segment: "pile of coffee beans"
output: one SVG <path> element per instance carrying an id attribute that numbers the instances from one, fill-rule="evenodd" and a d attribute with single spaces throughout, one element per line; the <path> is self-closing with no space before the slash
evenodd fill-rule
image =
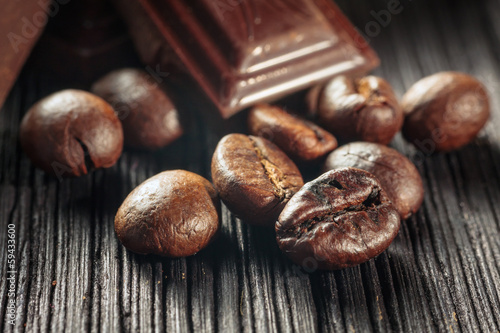
<path id="1" fill-rule="evenodd" d="M 177 111 L 168 97 L 155 80 L 146 73 L 135 69 L 121 69 L 107 75 L 93 85 L 92 90 L 95 94 L 79 90 L 64 90 L 46 97 L 31 107 L 22 120 L 20 131 L 20 139 L 23 149 L 34 164 L 46 172 L 59 178 L 83 176 L 93 169 L 112 167 L 121 155 L 124 142 L 127 146 L 149 149 L 156 149 L 167 145 L 182 135 L 183 131 L 179 119 Z"/>
<path id="2" fill-rule="evenodd" d="M 192 255 L 204 248 L 215 238 L 220 226 L 220 199 L 231 212 L 248 224 L 274 228 L 278 246 L 293 262 L 304 267 L 312 264 L 315 268 L 331 270 L 358 265 L 382 253 L 397 235 L 402 221 L 414 215 L 421 206 L 424 196 L 423 183 L 416 166 L 400 152 L 386 146 L 401 129 L 406 139 L 427 153 L 457 149 L 472 141 L 487 122 L 490 114 L 489 102 L 485 87 L 473 77 L 462 73 L 442 72 L 423 79 L 410 88 L 399 103 L 389 83 L 381 78 L 373 76 L 360 78 L 336 77 L 322 86 L 316 86 L 308 93 L 306 103 L 309 108 L 302 116 L 292 115 L 279 106 L 260 104 L 248 111 L 248 134 L 234 133 L 222 138 L 215 149 L 211 164 L 212 183 L 200 176 L 185 170 L 165 171 L 145 181 L 132 191 L 120 207 L 115 218 L 115 229 L 118 237 L 125 247 L 137 253 L 179 257 Z M 53 94 L 34 105 L 24 118 L 21 127 L 21 144 L 35 164 L 50 173 L 54 173 L 54 162 L 68 169 L 66 176 L 80 176 L 94 168 L 111 166 L 120 157 L 124 139 L 129 146 L 153 149 L 169 144 L 183 133 L 175 108 L 160 87 L 151 83 L 145 73 L 131 69 L 123 69 L 109 74 L 94 84 L 92 90 L 96 95 L 81 91 L 69 90 Z M 304 184 L 300 167 L 307 165 L 322 166 L 322 171 L 314 175 L 314 179 Z"/>
<path id="3" fill-rule="evenodd" d="M 212 159 L 212 178 L 222 200 L 231 211 L 245 222 L 257 225 L 274 225 L 278 246 L 295 264 L 323 269 L 339 269 L 363 263 L 383 252 L 397 235 L 401 222 L 416 213 L 422 203 L 424 195 L 423 182 L 415 165 L 401 153 L 386 146 L 402 128 L 405 137 L 419 149 L 419 141 L 431 140 L 436 152 L 461 147 L 474 139 L 489 117 L 489 105 L 485 89 L 476 79 L 461 73 L 443 72 L 422 80 L 409 90 L 400 104 L 388 82 L 378 77 L 370 76 L 356 79 L 340 76 L 321 86 L 314 87 L 306 97 L 309 108 L 304 116 L 313 115 L 318 124 L 324 126 L 326 130 L 310 121 L 288 113 L 280 107 L 262 104 L 250 109 L 248 117 L 248 127 L 250 135 L 230 134 L 219 142 Z M 301 175 L 292 161 L 299 163 L 310 162 L 322 164 L 324 174 L 300 187 Z M 337 148 L 337 138 L 345 144 Z"/>

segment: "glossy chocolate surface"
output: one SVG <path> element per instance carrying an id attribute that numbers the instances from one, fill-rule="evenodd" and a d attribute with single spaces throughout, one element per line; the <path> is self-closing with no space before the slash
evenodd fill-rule
<path id="1" fill-rule="evenodd" d="M 208 0 L 187 1 L 115 0 L 128 22 L 137 47 L 144 61 L 151 66 L 181 65 L 195 80 L 224 116 L 229 116 L 241 109 L 261 101 L 271 100 L 314 84 L 341 73 L 363 73 L 378 65 L 378 58 L 331 0 L 261 0 L 224 2 Z M 139 28 L 138 20 L 143 25 Z"/>

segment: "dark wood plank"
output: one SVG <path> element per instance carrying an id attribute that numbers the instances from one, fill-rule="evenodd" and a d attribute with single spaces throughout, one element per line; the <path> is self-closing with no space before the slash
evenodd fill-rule
<path id="1" fill-rule="evenodd" d="M 139 256 L 125 250 L 114 235 L 113 221 L 115 212 L 126 195 L 143 180 L 163 170 L 183 168 L 210 178 L 210 157 L 221 136 L 232 131 L 245 132 L 245 113 L 224 122 L 203 110 L 207 107 L 194 100 L 185 100 L 181 106 L 187 123 L 185 136 L 171 146 L 156 152 L 126 150 L 116 166 L 82 178 L 60 181 L 35 170 L 21 150 L 18 140 L 18 125 L 24 113 L 37 99 L 63 87 L 47 78 L 25 71 L 0 114 L 0 300 L 0 330 L 7 332 L 33 331 L 76 332 L 92 331 L 135 332 L 234 331 L 255 332 L 353 332 L 446 332 L 498 331 L 500 327 L 500 137 L 498 129 L 500 125 L 500 24 L 497 19 L 500 9 L 499 1 L 401 0 L 402 10 L 369 41 L 381 56 L 382 65 L 375 73 L 389 79 L 399 96 L 419 78 L 443 70 L 458 70 L 474 74 L 488 86 L 493 106 L 492 120 L 474 143 L 456 152 L 428 156 L 415 150 L 398 135 L 391 145 L 413 159 L 424 179 L 426 192 L 423 208 L 405 223 L 394 243 L 376 259 L 357 267 L 334 272 L 315 271 L 313 260 L 309 270 L 292 264 L 278 250 L 272 230 L 247 226 L 222 207 L 222 232 L 209 248 L 192 257 L 172 260 L 153 256 Z M 11 223 L 16 226 L 17 245 L 16 296 L 16 319 L 14 327 L 6 323 L 8 284 L 6 278 L 7 225 Z M 377 22 L 374 14 L 388 9 L 388 1 L 351 0 L 338 2 L 362 31 L 370 21 Z M 183 94 L 182 87 L 170 87 L 176 95 Z"/>

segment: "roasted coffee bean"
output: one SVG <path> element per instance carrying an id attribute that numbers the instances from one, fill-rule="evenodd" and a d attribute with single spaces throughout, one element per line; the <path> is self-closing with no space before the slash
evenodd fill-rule
<path id="1" fill-rule="evenodd" d="M 123 146 L 123 133 L 121 124 L 110 105 L 100 98 L 87 92 L 76 90 L 65 90 L 53 94 L 43 99 L 32 106 L 22 120 L 20 131 L 20 139 L 23 149 L 34 164 L 48 173 L 60 177 L 83 176 L 93 169 L 110 167 L 115 164 L 121 154 Z"/>
<path id="2" fill-rule="evenodd" d="M 183 257 L 193 255 L 207 246 L 216 234 L 219 228 L 219 221 L 220 203 L 216 191 L 210 182 L 204 178 L 194 173 L 182 170 L 174 170 L 160 173 L 146 180 L 132 191 L 123 202 L 115 217 L 115 231 L 122 244 L 131 251 L 142 254 L 153 254 L 171 257 Z"/>
<path id="3" fill-rule="evenodd" d="M 405 138 L 419 149 L 428 154 L 440 151 L 448 151 L 462 147 L 473 140 L 486 123 L 490 115 L 490 107 L 488 95 L 484 85 L 470 75 L 456 72 L 441 72 L 419 80 L 409 89 L 402 99 L 402 107 L 406 116 L 403 128 L 403 134 Z"/>
<path id="4" fill-rule="evenodd" d="M 309 270 L 322 269 L 339 269 L 363 263 L 383 252 L 397 235 L 400 225 L 400 217 L 377 179 L 371 174 L 363 170 L 352 168 L 344 168 L 330 171 L 308 183 L 292 197 L 283 210 L 276 225 L 277 241 L 280 248 L 291 260 Z"/>
<path id="5" fill-rule="evenodd" d="M 176 108 L 154 78 L 140 70 L 128 68 L 113 71 L 96 82 L 92 87 L 93 92 L 107 101 L 113 106 L 123 125 L 125 144 L 132 147 L 154 149 L 166 146 L 181 136 L 183 131 Z"/>
<path id="6" fill-rule="evenodd" d="M 263 138 L 238 134 L 228 134 L 219 142 L 214 153 L 211 166 L 213 182 L 223 201 L 231 211 L 246 222 L 251 224 L 272 226 L 284 206 L 292 196 L 303 184 L 301 174 L 291 159 L 274 144 Z"/>
<path id="7" fill-rule="evenodd" d="M 365 170 L 376 176 L 400 215 L 402 219 L 407 219 L 419 209 L 422 203 L 424 194 L 422 180 L 418 171 L 411 161 L 397 151 L 384 145 L 374 143 L 362 142 L 355 142 L 340 147 L 330 154 L 327 158 L 324 165 L 324 172 L 334 169 L 345 167 L 352 167 Z"/>
<path id="8" fill-rule="evenodd" d="M 319 84 L 318 84 L 309 89 L 306 94 L 304 102 L 306 113 L 309 116 L 316 117 L 318 112 L 318 108 L 319 100 L 320 95 L 323 90 L 323 85 Z"/>
<path id="9" fill-rule="evenodd" d="M 291 158 L 298 161 L 309 161 L 316 160 L 321 157 L 330 152 L 337 147 L 337 141 L 333 135 L 314 124 L 291 115 L 278 107 L 265 104 L 261 104 L 254 107 L 250 112 L 248 118 L 248 125 L 250 134 L 263 137 L 274 143 L 286 153 Z"/>
<path id="10" fill-rule="evenodd" d="M 346 141 L 352 141 L 357 140 L 388 144 L 400 129 L 403 123 L 403 113 L 389 83 L 379 77 L 371 76 L 356 79 L 340 76 L 330 81 L 320 93 L 318 111 L 318 119 L 322 125 L 340 139 Z"/>

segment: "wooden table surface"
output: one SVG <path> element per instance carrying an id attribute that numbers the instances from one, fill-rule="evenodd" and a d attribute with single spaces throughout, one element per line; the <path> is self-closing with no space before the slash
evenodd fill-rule
<path id="1" fill-rule="evenodd" d="M 58 181 L 35 169 L 21 150 L 18 140 L 18 127 L 23 114 L 38 99 L 55 90 L 57 86 L 49 79 L 25 70 L 0 113 L 0 331 L 59 332 L 101 331 L 120 332 L 250 331 L 427 332 L 498 332 L 500 328 L 500 93 L 500 2 L 496 0 L 472 1 L 411 0 L 401 2 L 399 9 L 370 41 L 382 59 L 382 66 L 374 72 L 386 78 L 401 96 L 408 87 L 423 76 L 444 70 L 457 70 L 473 74 L 486 84 L 491 95 L 493 114 L 491 121 L 475 142 L 456 152 L 433 155 L 420 154 L 398 135 L 391 145 L 413 159 L 422 175 L 426 193 L 423 206 L 416 215 L 403 223 L 399 234 L 389 249 L 375 259 L 356 267 L 333 272 L 305 272 L 287 260 L 277 248 L 272 230 L 250 227 L 243 224 L 226 209 L 222 209 L 222 230 L 220 236 L 209 248 L 190 258 L 172 260 L 159 257 L 136 255 L 125 250 L 117 240 L 113 227 L 114 214 L 125 196 L 143 180 L 163 170 L 181 168 L 209 177 L 209 162 L 216 143 L 224 133 L 244 131 L 244 113 L 224 122 L 212 122 L 196 101 L 186 102 L 181 111 L 189 118 L 187 135 L 171 146 L 154 153 L 126 150 L 116 166 L 81 178 Z M 338 3 L 361 30 L 371 26 L 370 36 L 377 32 L 373 13 L 388 9 L 394 1 L 343 0 Z M 14 224 L 16 238 L 15 273 L 9 274 L 7 244 L 9 224 Z M 15 277 L 15 321 L 13 326 L 7 322 L 10 275 Z"/>

